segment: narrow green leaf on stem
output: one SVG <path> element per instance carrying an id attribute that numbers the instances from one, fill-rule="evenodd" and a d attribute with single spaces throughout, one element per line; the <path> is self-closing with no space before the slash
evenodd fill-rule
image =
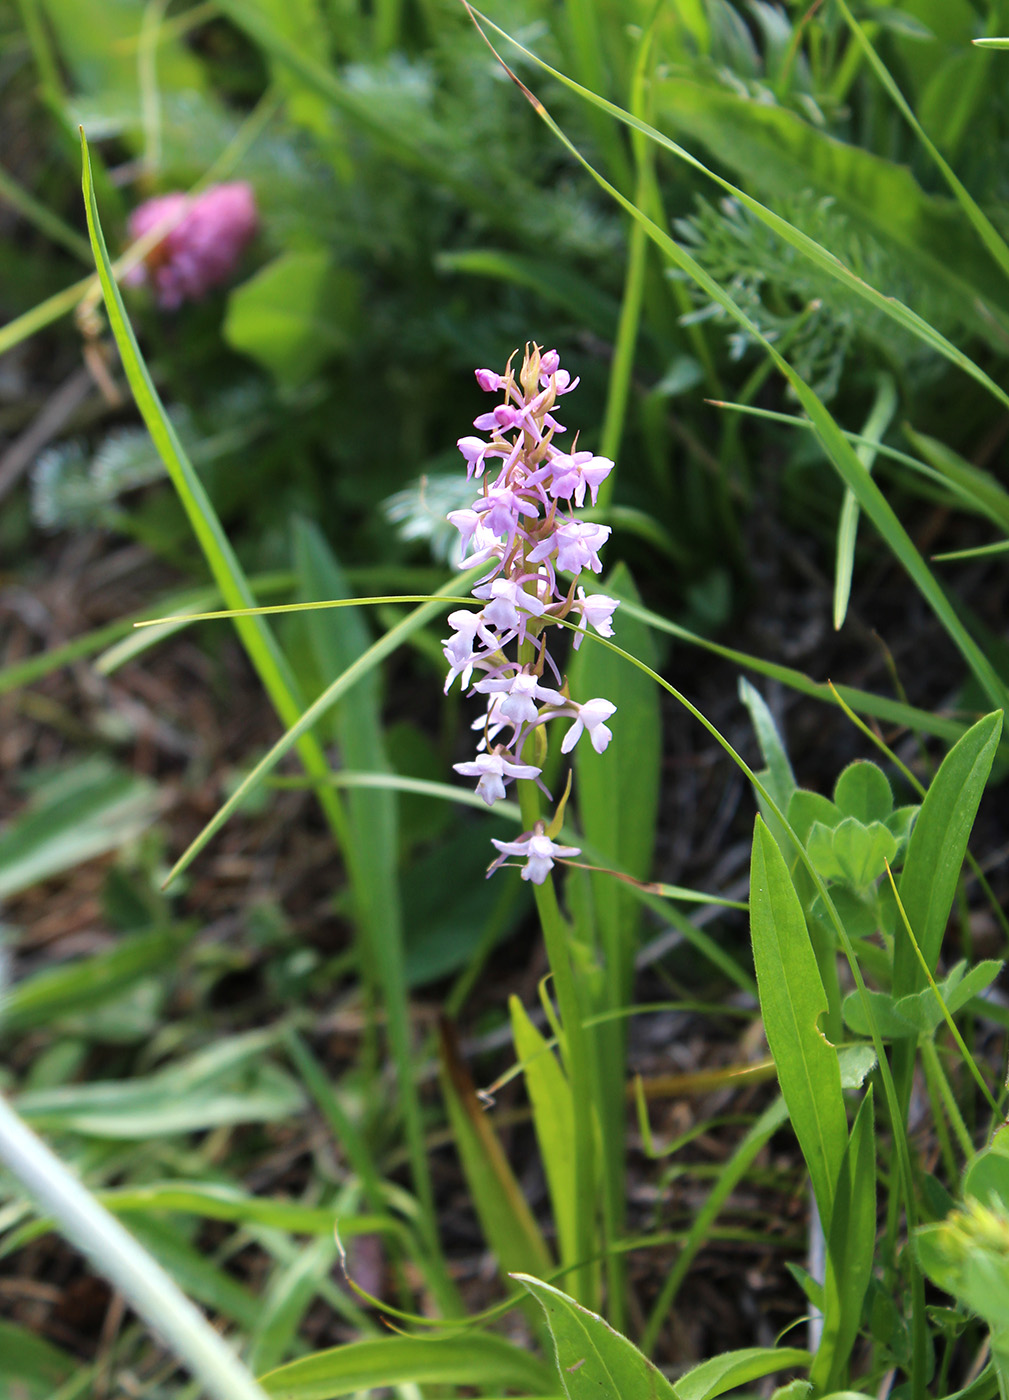
<path id="1" fill-rule="evenodd" d="M 762 819 L 757 816 L 753 841 L 750 902 L 752 942 L 766 1036 L 776 1065 L 782 1093 L 808 1169 L 824 1230 L 829 1232 L 836 1184 L 848 1137 L 837 1050 L 827 1042 L 818 1023 L 827 1010 L 827 1000 L 801 906 L 781 851 Z"/>
<path id="2" fill-rule="evenodd" d="M 851 588 L 859 511 L 858 500 L 850 487 L 845 487 L 837 534 L 833 621 L 835 630 L 840 630 L 845 620 Z M 888 427 L 897 404 L 896 386 L 890 374 L 881 374 L 877 386 L 876 397 L 855 450 L 857 457 L 867 472 L 871 472 L 876 456 L 876 446 Z"/>
<path id="3" fill-rule="evenodd" d="M 736 199 L 783 239 L 820 268 L 980 383 L 1005 406 L 1009 408 L 1009 394 L 964 353 L 915 312 L 896 299 L 885 295 L 852 273 L 839 258 L 742 189 L 717 174 L 684 148 L 645 122 L 583 86 L 553 67 L 467 3 L 467 8 L 476 21 L 498 34 L 543 71 L 591 104 L 607 112 L 617 120 L 638 131 L 712 181 Z M 567 141 L 541 103 L 491 49 L 542 117 L 567 146 Z M 633 217 L 645 217 L 569 146 L 575 156 Z"/>
<path id="4" fill-rule="evenodd" d="M 940 171 L 982 242 L 1005 275 L 1009 278 L 1009 246 L 977 202 L 962 183 L 948 162 L 924 130 L 883 61 L 879 56 L 862 27 L 852 14 L 845 0 L 837 0 L 839 9 L 877 76 L 908 124 Z"/>
<path id="5" fill-rule="evenodd" d="M 887 861 L 887 874 L 905 932 L 928 984 L 936 998 L 944 1019 L 971 1074 L 997 1118 L 1000 1112 L 999 1107 L 952 1017 L 912 928 L 890 867 Z"/>

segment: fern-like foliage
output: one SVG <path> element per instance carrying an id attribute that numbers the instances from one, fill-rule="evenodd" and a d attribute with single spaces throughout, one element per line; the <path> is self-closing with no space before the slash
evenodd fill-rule
<path id="1" fill-rule="evenodd" d="M 69 439 L 46 450 L 36 460 L 30 474 L 32 513 L 37 526 L 49 531 L 115 526 L 122 496 L 161 481 L 165 475 L 164 465 L 145 427 L 130 427 L 113 428 L 92 448 L 82 439 Z M 170 409 L 168 414 L 183 447 L 195 464 L 204 466 L 244 447 L 263 430 L 266 421 L 260 386 L 246 381 L 214 396 L 211 416 L 216 430 L 208 434 L 183 406 Z"/>
<path id="2" fill-rule="evenodd" d="M 458 530 L 446 519 L 449 512 L 469 507 L 473 498 L 473 485 L 460 470 L 454 474 L 441 474 L 423 477 L 408 487 L 391 495 L 382 504 L 382 510 L 387 520 L 397 526 L 397 535 L 405 542 L 426 541 L 435 561 L 459 567 L 460 557 Z"/>
<path id="3" fill-rule="evenodd" d="M 699 198 L 696 214 L 676 222 L 676 233 L 707 270 L 726 287 L 768 339 L 786 348 L 790 359 L 823 399 L 834 397 L 846 365 L 857 370 L 866 358 L 885 362 L 911 392 L 926 386 L 943 368 L 941 359 L 884 315 L 806 259 L 735 200 L 727 197 L 716 205 Z M 893 254 L 851 223 L 831 199 L 807 192 L 787 199 L 777 212 L 841 259 L 855 274 L 887 295 L 902 299 L 951 340 L 964 339 L 963 324 L 955 303 L 936 289 L 914 281 Z M 733 323 L 727 334 L 731 356 L 740 359 L 751 349 L 751 338 Z M 699 292 L 697 318 L 728 319 L 720 307 L 707 302 Z"/>

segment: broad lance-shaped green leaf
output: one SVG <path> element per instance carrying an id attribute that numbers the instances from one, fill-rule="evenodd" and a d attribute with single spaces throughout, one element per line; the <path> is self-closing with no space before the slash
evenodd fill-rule
<path id="1" fill-rule="evenodd" d="M 329 359 L 350 353 L 359 320 L 357 284 L 350 271 L 334 266 L 327 251 L 314 249 L 284 253 L 230 293 L 223 331 L 225 341 L 263 366 L 282 387 L 292 388 L 307 382 Z"/>
<path id="2" fill-rule="evenodd" d="M 262 1376 L 262 1388 L 277 1400 L 330 1400 L 357 1392 L 405 1384 L 465 1385 L 500 1391 L 510 1389 L 537 1396 L 555 1396 L 558 1390 L 550 1369 L 529 1353 L 498 1336 L 470 1332 L 462 1336 L 433 1339 L 399 1336 L 356 1342 L 307 1356 Z"/>
<path id="3" fill-rule="evenodd" d="M 724 1393 L 787 1368 L 806 1367 L 811 1359 L 809 1352 L 801 1349 L 753 1347 L 728 1352 L 714 1357 L 694 1367 L 677 1380 L 676 1389 L 679 1400 L 713 1400 Z"/>
<path id="4" fill-rule="evenodd" d="M 626 1338 L 616 1331 L 603 1319 L 549 1284 L 523 1274 L 514 1274 L 515 1278 L 542 1304 L 554 1342 L 557 1367 L 567 1400 L 678 1400 L 676 1390 L 655 1366 Z"/>
<path id="5" fill-rule="evenodd" d="M 111 949 L 43 970 L 19 982 L 0 998 L 0 1031 L 10 1034 L 45 1025 L 73 1016 L 83 1016 L 119 997 L 143 979 L 178 963 L 181 952 L 195 932 L 190 926 L 153 930 L 125 938 Z"/>
<path id="6" fill-rule="evenodd" d="M 929 969 L 934 972 L 971 831 L 1002 731 L 1002 711 L 997 711 L 978 721 L 947 755 L 929 787 L 910 838 L 907 856 L 899 884 L 900 899 Z M 896 998 L 921 989 L 926 981 L 913 949 L 898 927 L 895 942 L 893 992 Z"/>
<path id="7" fill-rule="evenodd" d="M 821 1219 L 828 1231 L 833 1207 L 834 1191 L 848 1139 L 847 1125 L 837 1053 L 819 1030 L 820 1017 L 827 1012 L 827 999 L 810 941 L 803 912 L 781 852 L 761 817 L 756 817 L 751 866 L 750 908 L 752 945 L 765 1030 L 786 1105 L 808 1169 Z"/>
<path id="8" fill-rule="evenodd" d="M 441 1020 L 439 1053 L 443 1096 L 468 1187 L 487 1243 L 501 1270 L 512 1271 L 530 1268 L 547 1271 L 553 1268 L 553 1259 L 498 1138 L 491 1117 L 479 1099 L 469 1070 L 462 1056 L 453 1024 L 445 1017 Z"/>
<path id="9" fill-rule="evenodd" d="M 96 756 L 78 764 L 41 785 L 25 812 L 5 827 L 0 835 L 0 899 L 137 838 L 157 815 L 160 800 L 154 785 Z"/>
<path id="10" fill-rule="evenodd" d="M 570 1085 L 552 1049 L 527 1014 L 519 999 L 514 995 L 508 1000 L 516 1054 L 521 1064 L 532 1109 L 534 1127 L 547 1179 L 562 1265 L 569 1266 L 577 1262 L 573 1151 L 574 1147 L 574 1117 Z"/>

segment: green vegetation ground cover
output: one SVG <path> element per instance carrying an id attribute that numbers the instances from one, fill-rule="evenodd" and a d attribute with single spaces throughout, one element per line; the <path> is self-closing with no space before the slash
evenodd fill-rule
<path id="1" fill-rule="evenodd" d="M 0 892 L 4 898 L 2 1336 L 9 1394 L 338 1395 L 391 1385 L 401 1394 L 705 1395 L 778 1383 L 798 1393 L 996 1394 L 1006 1383 L 1004 1107 L 1002 713 L 1009 677 L 1004 637 L 1006 279 L 1003 56 L 971 42 L 1009 32 L 1003 3 L 783 4 L 718 0 L 490 6 L 486 17 L 451 2 L 124 4 L 23 0 L 0 29 L 5 131 L 0 406 L 4 637 Z M 568 666 L 572 687 L 617 703 L 616 738 L 605 756 L 579 750 L 562 837 L 628 880 L 571 869 L 533 893 L 509 869 L 484 882 L 489 836 L 508 841 L 537 814 L 529 783 L 490 817 L 447 799 L 471 707 L 442 692 L 445 597 L 463 595 L 444 515 L 469 503 L 454 443 L 484 405 L 471 373 L 529 342 L 558 346 L 579 375 L 585 442 L 618 464 L 588 518 L 613 525 L 603 586 L 622 600 L 614 644 L 588 642 Z M 242 179 L 255 191 L 260 227 L 229 282 L 173 312 L 121 278 L 129 212 L 147 196 Z M 79 1193 L 21 1126 L 35 1127 L 92 1194 Z M 285 613 L 287 604 L 358 597 L 373 606 Z M 177 1292 L 181 1288 L 230 1338 L 229 1355 Z M 182 615 L 238 609 L 246 616 L 185 626 Z"/>

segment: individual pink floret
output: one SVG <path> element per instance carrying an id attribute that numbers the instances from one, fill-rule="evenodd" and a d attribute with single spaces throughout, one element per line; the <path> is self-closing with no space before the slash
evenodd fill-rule
<path id="1" fill-rule="evenodd" d="M 258 228 L 258 216 L 253 188 L 246 181 L 215 185 L 194 198 L 178 192 L 155 197 L 138 206 L 130 216 L 128 228 L 134 241 L 166 222 L 167 232 L 138 267 L 130 272 L 126 280 L 134 284 L 150 282 L 160 307 L 172 311 L 187 301 L 199 301 L 213 288 L 227 282 L 235 272 L 242 255 Z"/>
<path id="2" fill-rule="evenodd" d="M 514 842 L 505 842 L 492 837 L 492 843 L 502 854 L 488 870 L 488 876 L 503 864 L 506 857 L 512 855 L 526 859 L 527 863 L 521 873 L 521 879 L 543 885 L 556 859 L 580 855 L 582 849 L 554 843 L 542 830 L 529 833 L 525 833 Z"/>

